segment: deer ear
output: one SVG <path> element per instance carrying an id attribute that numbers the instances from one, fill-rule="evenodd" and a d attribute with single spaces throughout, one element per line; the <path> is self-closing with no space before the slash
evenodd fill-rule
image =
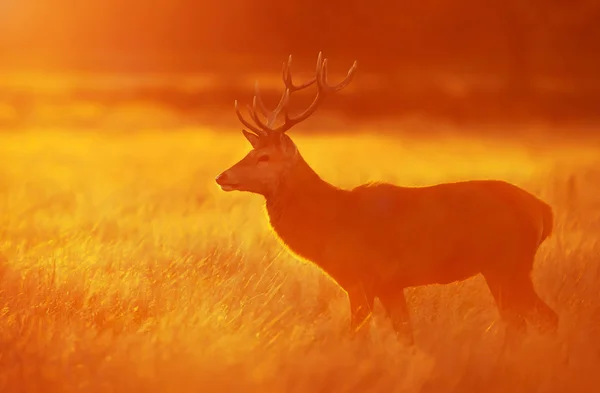
<path id="1" fill-rule="evenodd" d="M 252 146 L 253 148 L 257 148 L 259 144 L 259 137 L 256 135 L 244 129 L 242 129 L 242 133 Z"/>

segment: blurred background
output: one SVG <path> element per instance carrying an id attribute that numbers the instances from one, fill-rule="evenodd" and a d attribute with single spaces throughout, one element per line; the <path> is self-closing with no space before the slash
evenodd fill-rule
<path id="1" fill-rule="evenodd" d="M 592 0 L 429 0 L 392 2 L 381 0 L 251 0 L 86 0 L 0 0 L 0 130 L 28 127 L 73 127 L 79 129 L 107 128 L 127 130 L 148 127 L 170 130 L 185 124 L 237 124 L 233 111 L 233 99 L 250 103 L 254 80 L 259 79 L 267 103 L 273 106 L 280 92 L 280 64 L 292 53 L 297 80 L 311 77 L 320 49 L 330 60 L 330 81 L 342 77 L 355 59 L 360 67 L 351 87 L 326 102 L 322 110 L 343 116 L 344 123 L 399 121 L 409 119 L 424 119 L 461 125 L 541 123 L 555 125 L 563 132 L 591 133 L 594 127 L 562 127 L 566 124 L 593 124 L 600 116 L 600 1 Z M 312 93 L 306 93 L 296 104 L 304 105 Z"/>

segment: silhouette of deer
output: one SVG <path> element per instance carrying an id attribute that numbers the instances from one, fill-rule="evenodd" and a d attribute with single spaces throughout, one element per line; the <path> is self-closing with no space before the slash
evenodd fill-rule
<path id="1" fill-rule="evenodd" d="M 246 128 L 241 131 L 253 148 L 242 160 L 216 177 L 216 181 L 224 191 L 242 191 L 264 195 L 270 225 L 282 243 L 292 253 L 315 264 L 345 290 L 349 298 L 351 331 L 358 332 L 370 317 L 375 297 L 379 299 L 399 336 L 414 342 L 404 291 L 407 287 L 457 282 L 479 274 L 483 274 L 508 331 L 523 332 L 527 321 L 534 323 L 540 328 L 556 331 L 559 317 L 536 293 L 530 275 L 538 247 L 552 232 L 553 214 L 550 206 L 524 190 L 506 182 L 497 180 L 476 180 L 441 184 L 424 187 L 403 187 L 385 183 L 368 183 L 349 190 L 339 188 L 324 181 L 305 161 L 287 131 L 313 114 L 325 96 L 343 89 L 351 82 L 357 68 L 356 61 L 341 84 L 331 85 L 327 83 L 327 61 L 319 52 L 315 78 L 303 84 L 294 85 L 291 73 L 291 54 L 283 69 L 284 91 L 276 108 L 269 112 L 262 102 L 257 82 L 252 106 L 248 108 L 253 124 L 246 120 L 235 103 L 237 117 Z M 297 116 L 291 117 L 287 110 L 291 94 L 315 84 L 318 90 L 310 106 Z M 284 123 L 275 127 L 276 119 L 283 111 Z"/>

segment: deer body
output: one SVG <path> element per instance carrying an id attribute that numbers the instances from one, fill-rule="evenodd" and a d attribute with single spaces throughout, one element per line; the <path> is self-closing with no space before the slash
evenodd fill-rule
<path id="1" fill-rule="evenodd" d="M 327 64 L 319 57 L 316 80 L 299 87 L 294 86 L 284 66 L 284 78 L 287 88 L 277 109 L 270 116 L 256 94 L 251 115 L 258 127 L 247 123 L 238 111 L 238 116 L 254 133 L 244 130 L 244 135 L 254 148 L 246 157 L 218 177 L 217 181 L 224 190 L 241 190 L 260 194 L 265 197 L 270 224 L 282 243 L 293 253 L 316 264 L 339 284 L 348 294 L 351 314 L 351 327 L 357 331 L 367 320 L 376 297 L 380 299 L 397 332 L 413 341 L 404 291 L 406 287 L 434 284 L 445 284 L 466 279 L 477 274 L 483 275 L 497 303 L 501 316 L 513 330 L 522 330 L 527 319 L 554 330 L 559 322 L 556 313 L 540 299 L 533 287 L 530 275 L 538 247 L 551 234 L 553 217 L 550 206 L 522 189 L 503 181 L 477 180 L 422 187 L 402 187 L 386 183 L 370 183 L 348 190 L 336 187 L 321 179 L 304 160 L 292 140 L 284 133 L 288 128 L 307 117 L 319 102 L 319 94 L 308 110 L 294 119 L 286 115 L 286 123 L 277 129 L 272 128 L 278 111 L 285 109 L 290 92 L 317 82 L 320 92 L 333 91 L 347 84 L 355 67 L 344 82 L 334 87 L 327 86 L 322 73 Z M 258 115 L 256 105 L 269 120 L 264 125 Z"/>
<path id="2" fill-rule="evenodd" d="M 370 282 L 379 287 L 390 286 L 401 287 L 448 283 L 465 279 L 479 273 L 505 270 L 509 277 L 518 269 L 531 269 L 514 258 L 520 255 L 530 256 L 547 236 L 551 219 L 549 207 L 543 202 L 513 185 L 499 181 L 473 181 L 444 184 L 427 187 L 407 188 L 384 183 L 363 185 L 351 190 L 344 190 L 331 186 L 319 178 L 312 178 L 313 183 L 294 182 L 299 189 L 293 187 L 267 198 L 267 210 L 272 227 L 282 241 L 292 252 L 316 264 L 341 284 L 350 281 Z"/>

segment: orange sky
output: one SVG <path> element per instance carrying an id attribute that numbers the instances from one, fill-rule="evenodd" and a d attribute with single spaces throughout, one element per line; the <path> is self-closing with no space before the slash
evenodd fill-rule
<path id="1" fill-rule="evenodd" d="M 121 70 L 148 68 L 196 69 L 222 54 L 243 53 L 259 56 L 268 53 L 279 58 L 290 52 L 296 53 L 305 52 L 313 57 L 318 50 L 354 58 L 362 54 L 362 65 L 366 57 L 382 64 L 415 61 L 419 63 L 472 62 L 492 67 L 505 61 L 515 40 L 521 39 L 512 35 L 515 19 L 524 30 L 532 53 L 547 56 L 539 62 L 562 61 L 590 62 L 590 53 L 600 53 L 600 26 L 589 23 L 567 28 L 549 28 L 542 17 L 531 18 L 522 8 L 514 9 L 514 1 L 492 0 L 484 2 L 473 0 L 425 0 L 393 3 L 385 0 L 373 0 L 367 3 L 361 0 L 290 0 L 286 2 L 271 0 L 98 0 L 0 0 L 0 67 L 116 69 Z"/>
<path id="2" fill-rule="evenodd" d="M 191 2 L 156 0 L 149 2 L 137 0 L 88 0 L 84 1 L 66 0 L 0 0 L 2 4 L 0 19 L 0 49 L 6 54 L 7 62 L 41 62 L 50 65 L 66 65 L 90 55 L 94 61 L 103 61 L 102 56 L 109 56 L 117 63 L 128 63 L 128 57 L 151 56 L 157 51 L 177 53 L 194 47 L 201 48 L 217 38 L 226 41 L 225 32 L 232 37 L 240 35 L 238 16 L 247 15 L 247 8 L 252 3 L 238 0 L 239 6 L 231 13 L 226 8 L 213 6 L 211 1 Z M 152 2 L 151 8 L 145 5 Z"/>

